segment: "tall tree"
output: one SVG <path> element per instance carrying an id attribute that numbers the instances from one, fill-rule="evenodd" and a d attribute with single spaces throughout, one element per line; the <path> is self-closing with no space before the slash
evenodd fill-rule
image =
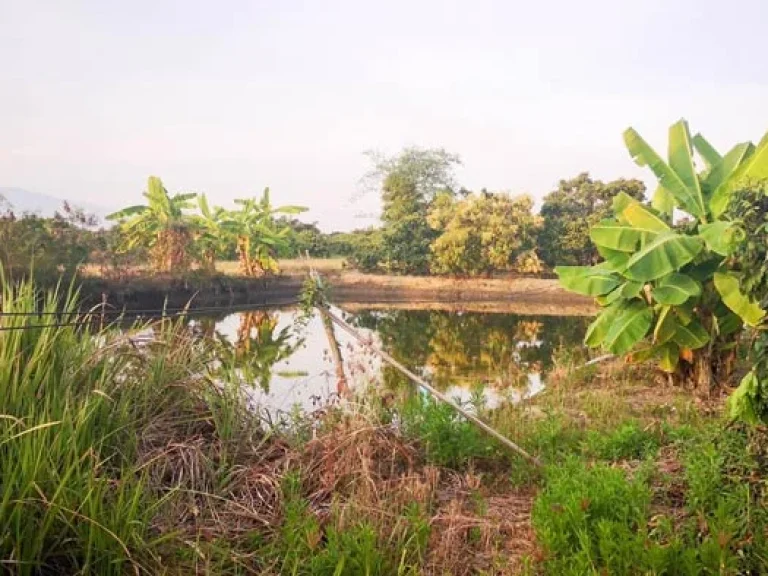
<path id="1" fill-rule="evenodd" d="M 380 186 L 382 199 L 383 245 L 383 267 L 395 273 L 424 273 L 428 272 L 429 247 L 436 235 L 427 222 L 426 218 L 432 203 L 439 192 L 453 194 L 456 187 L 453 168 L 460 163 L 459 157 L 441 149 L 425 149 L 413 147 L 404 149 L 399 155 L 391 157 L 372 155 L 373 168 L 366 178 Z"/>
<path id="2" fill-rule="evenodd" d="M 545 196 L 540 213 L 543 219 L 543 226 L 539 238 L 540 255 L 547 265 L 588 265 L 596 263 L 601 258 L 589 237 L 590 227 L 601 220 L 611 217 L 611 202 L 618 193 L 622 192 L 638 200 L 643 200 L 646 189 L 644 183 L 635 179 L 621 179 L 606 183 L 591 178 L 585 171 L 572 179 L 560 181 L 558 188 Z"/>

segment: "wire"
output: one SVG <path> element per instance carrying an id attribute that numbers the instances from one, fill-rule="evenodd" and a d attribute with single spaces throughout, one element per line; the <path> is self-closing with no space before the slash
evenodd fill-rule
<path id="1" fill-rule="evenodd" d="M 296 297 L 285 301 L 256 304 L 245 304 L 233 306 L 209 307 L 194 308 L 190 307 L 180 308 L 129 309 L 102 311 L 51 311 L 29 312 L 0 312 L 0 317 L 51 316 L 102 316 L 111 315 L 135 317 L 140 316 L 174 316 L 223 312 L 233 312 L 255 310 L 296 304 L 300 301 Z"/>
<path id="2" fill-rule="evenodd" d="M 291 300 L 275 303 L 256 305 L 244 305 L 240 307 L 225 307 L 190 309 L 178 309 L 183 311 L 172 314 L 164 314 L 162 309 L 144 311 L 156 313 L 153 318 L 164 319 L 195 316 L 211 313 L 213 311 L 224 311 L 234 313 L 245 312 L 294 304 L 299 303 L 295 298 Z M 15 326 L 0 326 L 0 332 L 14 331 L 32 329 L 56 328 L 78 326 L 96 322 L 100 320 L 101 312 L 95 312 L 93 313 L 81 313 L 84 318 L 77 321 Z M 16 316 L 38 316 L 33 313 L 17 313 Z M 143 315 L 131 313 L 126 314 L 130 317 L 138 318 Z M 0 313 L 0 318 L 5 314 Z M 11 312 L 5 315 L 12 315 Z M 49 315 L 55 313 L 49 312 Z"/>

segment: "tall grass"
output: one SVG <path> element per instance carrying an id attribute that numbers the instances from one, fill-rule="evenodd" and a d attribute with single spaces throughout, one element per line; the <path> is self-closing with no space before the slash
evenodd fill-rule
<path id="1" fill-rule="evenodd" d="M 240 435 L 239 404 L 222 389 L 208 385 L 202 378 L 208 358 L 192 341 L 184 341 L 179 326 L 171 323 L 155 328 L 154 343 L 142 348 L 132 343 L 124 332 L 108 328 L 95 330 L 77 311 L 76 292 L 59 288 L 42 296 L 29 281 L 15 284 L 4 282 L 0 304 L 0 451 L 0 552 L 2 570 L 17 574 L 62 573 L 116 574 L 150 572 L 164 537 L 153 527 L 160 508 L 177 491 L 180 483 L 164 470 L 163 452 L 151 450 L 176 436 L 187 437 L 202 427 L 214 426 L 221 441 L 213 443 L 225 460 L 227 440 Z"/>

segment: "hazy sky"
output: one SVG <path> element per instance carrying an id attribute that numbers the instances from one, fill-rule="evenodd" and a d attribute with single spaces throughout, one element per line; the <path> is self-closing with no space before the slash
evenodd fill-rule
<path id="1" fill-rule="evenodd" d="M 407 145 L 442 146 L 461 155 L 464 163 L 458 178 L 467 187 L 530 193 L 539 199 L 561 179 L 588 169 L 597 178 L 646 175 L 629 160 L 620 136 L 630 124 L 662 151 L 668 125 L 683 115 L 720 148 L 745 139 L 757 140 L 768 127 L 768 62 L 765 37 L 768 1 L 660 0 L 498 1 L 397 0 L 235 1 L 0 0 L 0 185 L 117 207 L 139 200 L 147 175 L 160 174 L 170 191 L 205 191 L 214 202 L 228 204 L 234 197 L 259 194 L 264 185 L 272 186 L 274 200 L 311 206 L 307 220 L 317 220 L 325 230 L 369 224 L 354 215 L 377 210 L 374 195 L 351 202 L 366 167 L 365 149 L 394 152 Z"/>

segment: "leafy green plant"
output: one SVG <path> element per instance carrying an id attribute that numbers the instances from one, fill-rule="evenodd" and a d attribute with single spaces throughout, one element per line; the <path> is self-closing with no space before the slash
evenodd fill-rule
<path id="1" fill-rule="evenodd" d="M 768 186 L 763 184 L 744 187 L 734 194 L 729 205 L 728 216 L 744 230 L 750 231 L 738 245 L 732 257 L 734 264 L 739 270 L 745 292 L 754 300 L 761 303 L 762 308 L 768 308 Z M 764 319 L 756 329 L 750 354 L 751 371 L 744 377 L 738 388 L 729 401 L 730 417 L 740 419 L 752 424 L 768 423 L 768 325 Z"/>
<path id="2" fill-rule="evenodd" d="M 119 221 L 122 234 L 121 250 L 129 251 L 137 247 L 145 247 L 151 250 L 154 266 L 158 271 L 171 272 L 187 269 L 189 262 L 188 250 L 192 239 L 190 219 L 186 211 L 192 208 L 196 193 L 183 193 L 170 196 L 159 177 L 150 176 L 144 194 L 148 204 L 128 207 L 107 216 L 108 220 Z"/>
<path id="3" fill-rule="evenodd" d="M 746 180 L 768 178 L 768 134 L 756 148 L 750 143 L 739 144 L 722 157 L 699 133 L 691 139 L 687 122 L 681 120 L 670 127 L 668 162 L 664 161 L 631 127 L 623 134 L 630 153 L 639 165 L 649 167 L 660 182 L 650 207 L 625 194 L 619 193 L 613 200 L 614 218 L 603 220 L 591 228 L 590 236 L 605 261 L 595 266 L 562 266 L 555 269 L 563 286 L 577 293 L 595 297 L 602 309 L 586 333 L 585 342 L 592 347 L 601 346 L 612 353 L 622 355 L 632 352 L 633 359 L 656 358 L 661 368 L 695 387 L 703 394 L 709 394 L 717 376 L 726 377 L 736 335 L 744 324 L 755 326 L 765 315 L 759 304 L 745 295 L 739 276 L 727 259 L 748 232 L 724 216 L 729 199 L 738 185 Z M 694 148 L 704 160 L 705 170 L 696 171 Z M 675 226 L 672 219 L 676 210 L 684 212 L 689 216 Z"/>

